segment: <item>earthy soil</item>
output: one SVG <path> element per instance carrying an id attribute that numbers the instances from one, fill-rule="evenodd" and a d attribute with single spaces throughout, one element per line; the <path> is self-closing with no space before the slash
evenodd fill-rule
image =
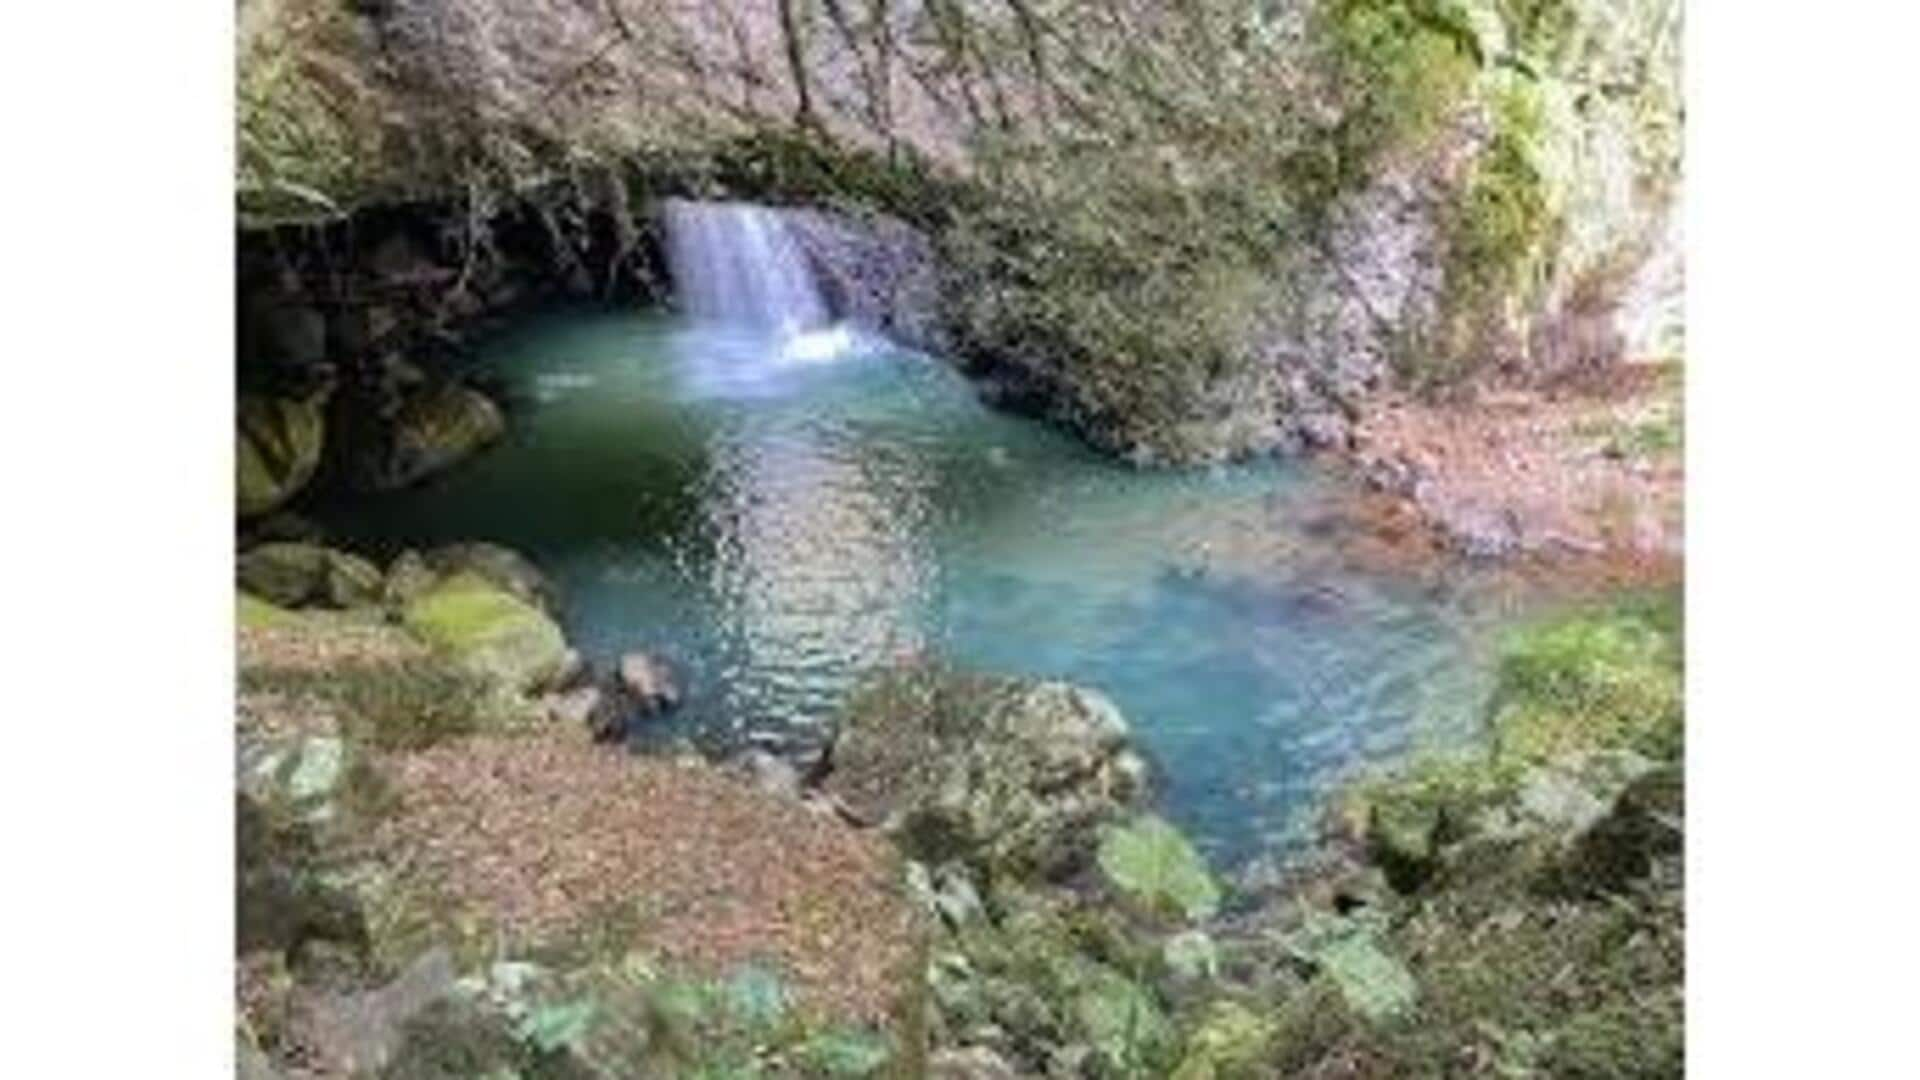
<path id="1" fill-rule="evenodd" d="M 534 737 L 468 739 L 388 760 L 383 766 L 405 805 L 371 839 L 391 865 L 415 866 L 457 905 L 534 942 L 581 931 L 583 922 L 629 906 L 636 916 L 633 947 L 671 970 L 718 976 L 743 963 L 762 962 L 790 978 L 801 1005 L 840 1019 L 881 1022 L 897 1001 L 918 940 L 915 916 L 896 888 L 898 876 L 886 841 L 794 799 L 761 792 L 696 760 L 642 759 L 589 744 L 582 733 Z"/>
<path id="2" fill-rule="evenodd" d="M 1428 402 L 1402 397 L 1386 402 L 1357 425 L 1352 456 L 1375 495 L 1359 500 L 1357 513 L 1373 522 L 1366 533 L 1387 558 L 1425 546 L 1612 585 L 1676 581 L 1682 565 L 1684 485 L 1679 388 L 1671 372 L 1645 365 L 1624 365 L 1602 381 L 1481 392 L 1468 401 Z"/>

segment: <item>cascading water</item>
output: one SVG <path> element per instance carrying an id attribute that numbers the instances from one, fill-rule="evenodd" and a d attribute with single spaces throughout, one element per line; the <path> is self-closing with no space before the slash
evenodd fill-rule
<path id="1" fill-rule="evenodd" d="M 738 202 L 702 202 L 668 199 L 662 210 L 669 266 L 682 311 L 699 322 L 771 335 L 779 339 L 781 356 L 809 359 L 838 351 L 846 332 L 829 328 L 832 317 L 802 249 L 776 209 Z"/>

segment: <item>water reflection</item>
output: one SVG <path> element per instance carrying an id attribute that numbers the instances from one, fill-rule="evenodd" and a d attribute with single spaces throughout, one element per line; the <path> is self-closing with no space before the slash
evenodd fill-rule
<path id="1" fill-rule="evenodd" d="M 1315 503 L 1327 486 L 1308 468 L 1277 463 L 1208 472 L 1146 472 L 1111 463 L 1055 430 L 985 409 L 945 364 L 856 341 L 830 356 L 794 356 L 769 337 L 634 315 L 589 315 L 533 324 L 493 347 L 492 359 L 523 405 L 507 444 L 421 489 L 352 505 L 328 521 L 351 541 L 387 548 L 487 538 L 525 550 L 562 586 L 569 640 L 598 662 L 635 647 L 665 654 L 687 677 L 688 704 L 652 736 L 708 735 L 828 721 L 854 681 L 903 652 L 927 650 L 969 666 L 1083 681 L 1114 696 L 1167 781 L 1165 807 L 1212 855 L 1231 860 L 1303 828 L 1317 795 L 1351 769 L 1472 718 L 1485 680 L 1476 645 L 1488 620 L 1468 607 L 1466 589 L 1431 590 L 1348 565 L 1350 530 L 1326 527 Z"/>

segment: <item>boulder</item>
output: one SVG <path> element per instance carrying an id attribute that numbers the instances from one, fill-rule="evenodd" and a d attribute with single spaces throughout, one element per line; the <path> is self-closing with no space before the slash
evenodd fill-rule
<path id="1" fill-rule="evenodd" d="M 1064 683 L 959 673 L 928 664 L 892 670 L 855 696 L 836 736 L 825 786 L 855 818 L 885 825 L 910 857 L 935 865 L 957 858 L 994 874 L 1058 876 L 1088 864 L 1098 825 L 1118 818 L 1140 795 L 1138 757 L 1129 749 L 1127 725 L 1112 702 L 1096 691 Z"/>
<path id="2" fill-rule="evenodd" d="M 729 763 L 729 769 L 759 790 L 772 796 L 797 799 L 801 796 L 802 786 L 801 776 L 794 765 L 783 758 L 762 749 L 749 749 Z"/>
<path id="3" fill-rule="evenodd" d="M 249 303 L 246 322 L 248 358 L 276 366 L 298 368 L 325 362 L 327 353 L 327 320 L 319 310 L 311 305 L 285 300 L 255 299 Z"/>
<path id="4" fill-rule="evenodd" d="M 393 456 L 387 482 L 394 487 L 403 486 L 459 463 L 504 434 L 506 421 L 497 405 L 482 393 L 465 386 L 450 384 L 417 392 L 403 404 L 393 423 Z"/>
<path id="5" fill-rule="evenodd" d="M 1680 856 L 1684 842 L 1684 777 L 1678 765 L 1656 769 L 1637 778 L 1622 791 L 1607 812 L 1579 835 L 1553 872 L 1553 883 L 1569 894 L 1596 896 L 1619 892 L 1635 880 L 1648 877 L 1657 859 Z"/>
<path id="6" fill-rule="evenodd" d="M 236 476 L 236 510 L 242 518 L 262 515 L 282 505 L 308 483 L 319 463 L 324 442 L 324 414 L 320 398 L 301 400 L 247 395 L 240 398 L 237 409 Z"/>
<path id="7" fill-rule="evenodd" d="M 353 899 L 326 883 L 331 840 L 348 830 L 349 789 L 361 776 L 352 744 L 334 735 L 260 735 L 243 732 L 238 741 L 236 775 L 237 857 L 236 930 L 240 949 L 286 949 L 308 939 L 361 940 L 364 922 Z"/>
<path id="8" fill-rule="evenodd" d="M 433 588 L 439 577 L 417 551 L 406 550 L 388 566 L 383 583 L 383 603 L 398 612 Z"/>
<path id="9" fill-rule="evenodd" d="M 622 655 L 618 668 L 618 682 L 622 691 L 640 712 L 650 715 L 668 711 L 678 706 L 682 699 L 681 690 L 670 668 L 662 661 L 646 653 L 635 651 Z"/>
<path id="10" fill-rule="evenodd" d="M 618 699 L 598 686 L 585 685 L 547 695 L 543 700 L 546 716 L 557 724 L 588 730 L 597 741 L 613 741 L 624 733 L 624 720 Z"/>
<path id="11" fill-rule="evenodd" d="M 331 1071 L 339 1075 L 375 1075 L 388 1065 L 404 1044 L 409 1023 L 455 991 L 457 974 L 451 954 L 444 948 L 433 948 L 421 954 L 389 984 L 365 992 L 320 994 L 299 1017 L 295 1038 Z"/>
<path id="12" fill-rule="evenodd" d="M 284 608 L 318 606 L 345 609 L 379 604 L 385 583 L 377 566 L 356 555 L 307 543 L 279 542 L 257 545 L 239 556 L 237 574 L 239 586 L 247 593 Z"/>
<path id="13" fill-rule="evenodd" d="M 560 628 L 538 608 L 472 571 L 463 571 L 442 580 L 406 605 L 400 617 L 407 630 L 470 668 L 519 693 L 534 693 L 552 685 L 564 672 L 569 651 Z"/>
<path id="14" fill-rule="evenodd" d="M 540 608 L 551 617 L 557 615 L 560 608 L 558 591 L 544 574 L 526 557 L 511 549 L 497 544 L 482 542 L 465 542 L 434 548 L 421 557 L 423 564 L 436 577 L 442 578 L 462 573 L 471 573 L 525 602 Z"/>

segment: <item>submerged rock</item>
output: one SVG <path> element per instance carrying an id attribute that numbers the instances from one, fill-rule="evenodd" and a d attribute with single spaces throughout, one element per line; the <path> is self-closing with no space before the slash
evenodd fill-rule
<path id="1" fill-rule="evenodd" d="M 303 400 L 242 395 L 237 406 L 236 479 L 236 509 L 241 518 L 262 515 L 282 505 L 308 483 L 318 466 L 325 439 L 325 426 L 322 395 Z"/>
<path id="2" fill-rule="evenodd" d="M 259 545 L 244 552 L 238 560 L 237 582 L 245 592 L 284 608 L 322 606 L 342 609 L 376 605 L 381 601 L 384 583 L 380 570 L 372 562 L 350 553 L 306 543 L 279 542 Z"/>
<path id="3" fill-rule="evenodd" d="M 831 771 L 824 785 L 855 817 L 888 826 L 909 856 L 935 865 L 958 857 L 995 873 L 1058 875 L 1088 863 L 1097 825 L 1116 818 L 1141 795 L 1138 758 L 1129 748 L 1127 724 L 1111 701 L 1096 691 L 1064 683 L 959 673 L 931 665 L 890 671 L 859 694 L 846 715 L 831 752 Z"/>

